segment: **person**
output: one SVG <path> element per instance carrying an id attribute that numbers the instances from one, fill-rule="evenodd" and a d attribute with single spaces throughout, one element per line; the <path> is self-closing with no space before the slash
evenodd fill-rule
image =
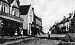
<path id="1" fill-rule="evenodd" d="M 49 33 L 48 37 L 50 37 L 51 33 L 51 31 L 49 31 Z"/>
<path id="2" fill-rule="evenodd" d="M 21 39 L 23 35 L 23 29 L 21 32 Z"/>
<path id="3" fill-rule="evenodd" d="M 17 36 L 18 35 L 16 30 L 15 35 L 15 40 Z"/>

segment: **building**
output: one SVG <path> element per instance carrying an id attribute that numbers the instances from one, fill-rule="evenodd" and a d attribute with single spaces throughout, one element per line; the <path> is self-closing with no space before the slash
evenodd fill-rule
<path id="1" fill-rule="evenodd" d="M 20 14 L 18 13 L 20 13 L 19 8 L 20 3 L 19 0 L 9 0 L 11 1 L 7 0 L 0 0 L 0 35 L 2 36 L 6 35 L 4 36 L 8 35 L 13 36 L 17 30 L 17 34 L 20 35 L 21 28 L 20 30 L 21 27 L 22 29 L 23 20 L 24 19 L 20 18 Z"/>
<path id="2" fill-rule="evenodd" d="M 74 14 L 73 13 L 69 13 L 69 17 L 66 18 L 65 15 L 62 21 L 57 24 L 56 25 L 57 28 L 58 26 L 59 30 L 52 30 L 56 33 L 59 33 L 57 32 L 61 33 L 74 32 L 75 28 L 74 30 L 75 25 L 74 27 L 75 24 L 74 23 L 75 18 L 74 20 Z M 55 29 L 57 29 L 56 27 Z M 53 28 L 53 27 L 52 26 L 52 28 Z"/>
<path id="3" fill-rule="evenodd" d="M 33 36 L 41 33 L 39 32 L 42 32 L 42 19 L 41 18 L 36 16 L 34 10 L 34 8 L 30 5 L 32 4 L 28 5 L 22 5 L 20 6 L 20 10 L 21 14 L 20 17 L 24 19 L 23 25 L 24 35 L 28 34 L 26 35 L 32 35 Z"/>
<path id="4" fill-rule="evenodd" d="M 24 20 L 23 25 L 24 35 L 27 35 L 25 34 L 30 35 L 31 35 L 32 30 L 31 32 L 31 27 L 33 20 L 33 16 L 34 18 L 33 13 L 33 12 L 31 4 L 29 5 L 21 5 L 20 8 L 20 13 L 21 11 L 20 18 L 21 16 Z"/>
<path id="5" fill-rule="evenodd" d="M 70 32 L 75 33 L 75 10 L 74 13 L 71 13 L 70 22 Z"/>
<path id="6" fill-rule="evenodd" d="M 34 18 L 32 19 L 34 19 L 32 23 L 32 34 L 33 36 L 37 35 L 41 35 L 40 34 L 42 31 L 42 19 L 40 17 L 36 16 L 34 12 L 34 7 L 33 10 Z M 34 32 L 35 32 L 35 33 L 34 34 Z"/>

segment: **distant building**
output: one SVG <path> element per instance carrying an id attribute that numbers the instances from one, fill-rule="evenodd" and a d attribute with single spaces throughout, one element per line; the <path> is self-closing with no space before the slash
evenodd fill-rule
<path id="1" fill-rule="evenodd" d="M 34 18 L 32 19 L 34 19 L 32 23 L 32 35 L 39 35 L 42 31 L 42 19 L 39 17 L 35 15 L 35 12 L 34 14 Z M 34 13 L 34 9 L 33 7 L 33 11 Z M 35 32 L 35 33 L 34 34 L 34 32 Z"/>

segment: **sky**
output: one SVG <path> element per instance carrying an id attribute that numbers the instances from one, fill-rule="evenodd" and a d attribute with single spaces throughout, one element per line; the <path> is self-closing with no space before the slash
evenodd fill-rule
<path id="1" fill-rule="evenodd" d="M 63 19 L 63 15 L 64 16 L 68 17 L 70 15 L 68 14 L 74 12 L 75 8 L 75 0 L 20 0 L 20 4 L 22 5 L 26 5 L 31 4 L 32 6 L 33 7 L 34 7 L 35 14 L 39 17 L 43 18 L 42 19 L 43 32 L 44 31 L 46 34 L 49 30 L 50 26 L 52 26 L 54 23 Z"/>

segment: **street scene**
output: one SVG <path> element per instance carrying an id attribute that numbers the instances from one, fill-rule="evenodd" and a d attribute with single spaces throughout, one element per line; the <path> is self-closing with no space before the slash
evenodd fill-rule
<path id="1" fill-rule="evenodd" d="M 0 0 L 0 45 L 75 45 L 75 8 L 74 3 L 75 5 L 75 0 L 56 0 L 58 1 L 54 0 L 32 0 L 34 1 L 30 0 Z"/>

